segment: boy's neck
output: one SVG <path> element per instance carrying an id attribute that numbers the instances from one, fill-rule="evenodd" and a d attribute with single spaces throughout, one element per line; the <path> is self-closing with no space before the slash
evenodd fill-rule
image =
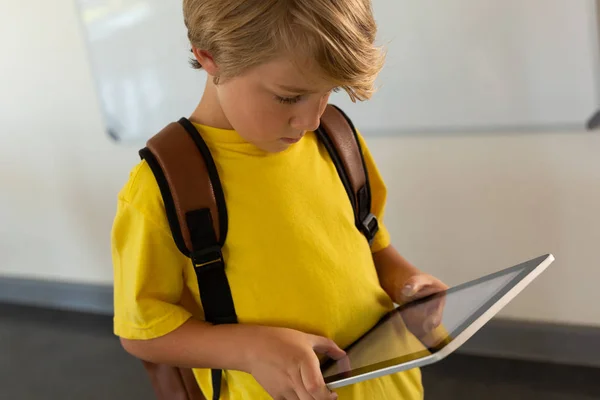
<path id="1" fill-rule="evenodd" d="M 223 129 L 233 129 L 222 109 L 218 97 L 216 87 L 213 82 L 213 78 L 209 75 L 206 82 L 205 89 L 200 102 L 189 118 L 193 122 L 203 125 Z"/>

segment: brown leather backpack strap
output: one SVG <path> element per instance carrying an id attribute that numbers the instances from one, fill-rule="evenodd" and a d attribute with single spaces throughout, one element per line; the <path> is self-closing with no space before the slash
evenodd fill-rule
<path id="1" fill-rule="evenodd" d="M 378 220 L 371 212 L 371 193 L 367 170 L 365 165 L 362 151 L 356 130 L 347 115 L 339 107 L 329 104 L 321 118 L 321 124 L 317 131 L 317 133 L 330 154 L 350 199 L 354 211 L 356 225 L 371 244 L 378 230 Z"/>
<path id="2" fill-rule="evenodd" d="M 207 400 L 203 394 L 198 385 L 192 370 L 187 368 L 185 369 L 162 364 L 156 364 L 145 361 L 143 363 L 150 377 L 152 385 L 154 389 L 157 400 Z"/>
<path id="3" fill-rule="evenodd" d="M 238 323 L 230 287 L 225 271 L 225 264 L 221 250 L 227 234 L 227 213 L 224 195 L 217 169 L 208 147 L 190 120 L 183 118 L 176 123 L 171 123 L 147 142 L 147 146 L 140 151 L 140 155 L 148 163 L 159 185 L 172 235 L 180 251 L 191 259 L 197 279 L 202 304 L 206 321 L 215 324 Z M 218 400 L 220 396 L 222 371 L 212 370 L 213 400 Z M 189 377 L 191 371 L 181 370 L 182 376 Z M 173 375 L 174 371 L 165 369 Z"/>
<path id="4" fill-rule="evenodd" d="M 140 155 L 146 160 L 153 172 L 160 188 L 172 233 L 179 250 L 191 259 L 196 272 L 206 321 L 213 323 L 236 323 L 237 319 L 229 286 L 225 272 L 225 265 L 221 251 L 227 232 L 227 213 L 224 196 L 217 169 L 208 147 L 197 130 L 189 120 L 183 118 L 177 123 L 172 123 L 148 141 L 146 148 L 140 151 Z"/>
<path id="5" fill-rule="evenodd" d="M 226 208 L 219 209 L 213 183 L 204 156 L 198 149 L 193 136 L 188 132 L 181 121 L 171 123 L 147 142 L 147 148 L 139 152 L 148 163 L 154 172 L 160 187 L 169 221 L 174 238 L 180 251 L 189 257 L 193 251 L 193 245 L 188 222 L 188 212 L 205 209 L 210 211 L 211 221 L 215 234 L 214 242 L 218 242 L 221 236 L 226 236 L 226 231 L 221 235 L 220 213 L 226 213 Z M 162 175 L 156 171 L 157 165 L 161 169 Z"/>

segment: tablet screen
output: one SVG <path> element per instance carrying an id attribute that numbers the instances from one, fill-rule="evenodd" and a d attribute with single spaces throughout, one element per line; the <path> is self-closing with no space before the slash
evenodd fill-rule
<path id="1" fill-rule="evenodd" d="M 431 355 L 445 346 L 525 276 L 541 263 L 542 258 L 540 258 L 453 288 L 448 290 L 402 306 L 388 314 L 372 329 L 346 349 L 347 355 L 345 359 L 335 362 L 331 360 L 323 365 L 323 374 L 327 383 L 411 361 Z M 438 327 L 431 330 L 431 323 Z"/>

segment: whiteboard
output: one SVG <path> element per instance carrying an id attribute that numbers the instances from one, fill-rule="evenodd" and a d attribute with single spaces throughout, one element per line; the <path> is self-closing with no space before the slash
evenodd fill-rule
<path id="1" fill-rule="evenodd" d="M 92 71 L 107 130 L 115 138 L 123 142 L 137 142 L 144 141 L 168 124 L 184 116 L 189 116 L 201 98 L 207 76 L 205 72 L 192 69 L 188 63 L 191 53 L 183 20 L 182 1 L 148 0 L 78 0 L 78 8 L 85 34 Z"/>
<path id="2" fill-rule="evenodd" d="M 379 26 L 378 43 L 387 48 L 387 62 L 376 83 L 378 90 L 370 101 L 353 104 L 344 92 L 334 94 L 330 100 L 344 109 L 363 133 L 370 135 L 428 131 L 436 132 L 541 129 L 556 127 L 584 127 L 586 121 L 600 106 L 600 65 L 596 0 L 380 0 L 373 0 L 374 13 Z M 206 73 L 189 68 L 187 60 L 191 55 L 182 16 L 181 1 L 147 0 L 77 0 L 94 78 L 107 129 L 114 137 L 126 142 L 145 140 L 168 123 L 193 111 L 203 92 Z"/>
<path id="3" fill-rule="evenodd" d="M 354 104 L 341 96 L 335 98 L 336 103 L 348 111 L 363 130 L 382 133 L 433 131 L 472 131 L 542 129 L 557 127 L 582 127 L 600 105 L 598 22 L 595 0 L 393 0 L 374 0 L 374 11 L 380 29 L 378 42 L 386 45 L 388 52 L 387 61 L 378 81 L 379 92 L 365 104 Z"/>

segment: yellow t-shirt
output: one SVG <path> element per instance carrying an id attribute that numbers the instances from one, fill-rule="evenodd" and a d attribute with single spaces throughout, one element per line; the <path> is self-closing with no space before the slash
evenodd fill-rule
<path id="1" fill-rule="evenodd" d="M 372 188 L 372 212 L 379 217 L 381 227 L 371 248 L 354 223 L 354 215 L 345 189 L 327 152 L 314 133 L 308 133 L 303 140 L 280 153 L 267 153 L 246 142 L 234 131 L 196 125 L 214 157 L 223 187 L 228 213 L 229 230 L 223 250 L 227 273 L 239 322 L 291 328 L 331 338 L 343 349 L 374 325 L 394 305 L 380 285 L 371 254 L 390 245 L 389 234 L 381 221 L 387 191 L 362 137 L 361 141 Z M 196 278 L 190 260 L 180 253 L 172 239 L 159 188 L 148 165 L 141 161 L 132 171 L 128 181 L 118 195 L 118 208 L 112 232 L 112 250 L 114 266 L 114 333 L 121 337 L 131 339 L 149 339 L 164 335 L 174 330 L 191 317 L 203 319 Z M 410 371 L 367 381 L 336 390 L 342 399 L 423 399 L 420 370 Z M 222 400 L 271 399 L 250 374 L 237 371 L 225 371 Z M 210 370 L 194 370 L 195 374 L 205 394 L 211 396 Z"/>

